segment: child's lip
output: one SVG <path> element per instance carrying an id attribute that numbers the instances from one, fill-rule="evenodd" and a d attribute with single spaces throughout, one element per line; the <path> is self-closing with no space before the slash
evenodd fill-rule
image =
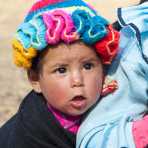
<path id="1" fill-rule="evenodd" d="M 87 104 L 86 99 L 87 101 L 86 97 L 82 96 L 83 95 L 79 95 L 72 98 L 74 99 L 71 100 L 71 104 L 74 108 L 79 109 L 85 108 L 85 107 Z"/>
<path id="2" fill-rule="evenodd" d="M 87 98 L 82 95 L 77 95 L 73 97 L 72 100 L 83 100 Z"/>

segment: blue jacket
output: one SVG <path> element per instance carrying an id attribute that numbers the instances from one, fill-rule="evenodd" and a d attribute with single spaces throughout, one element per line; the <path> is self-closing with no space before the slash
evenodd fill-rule
<path id="1" fill-rule="evenodd" d="M 126 8 L 118 8 L 118 20 L 122 27 L 120 34 L 121 34 L 120 41 L 120 51 L 110 68 L 109 67 L 108 76 L 114 80 L 117 80 L 118 84 L 118 88 L 114 93 L 102 98 L 102 99 L 96 106 L 88 115 L 82 124 L 79 130 L 77 137 L 77 148 L 135 148 L 134 140 L 132 133 L 132 125 L 133 121 L 137 120 L 142 117 L 144 113 L 148 110 L 148 2 L 143 3 L 143 4 Z"/>

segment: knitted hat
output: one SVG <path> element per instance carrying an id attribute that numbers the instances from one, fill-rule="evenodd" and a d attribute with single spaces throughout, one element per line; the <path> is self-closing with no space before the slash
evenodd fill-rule
<path id="1" fill-rule="evenodd" d="M 80 40 L 89 45 L 94 46 L 97 52 L 102 59 L 104 64 L 110 64 L 114 56 L 116 55 L 118 46 L 119 36 L 118 32 L 116 32 L 108 22 L 108 21 L 101 16 L 97 14 L 95 10 L 85 2 L 82 0 L 38 0 L 32 7 L 26 17 L 24 21 L 18 28 L 14 39 L 12 45 L 13 45 L 14 61 L 17 66 L 22 67 L 29 69 L 32 65 L 32 59 L 36 57 L 40 52 L 40 51 L 45 50 L 47 45 L 54 45 L 60 43 L 61 41 L 69 44 L 75 41 Z"/>

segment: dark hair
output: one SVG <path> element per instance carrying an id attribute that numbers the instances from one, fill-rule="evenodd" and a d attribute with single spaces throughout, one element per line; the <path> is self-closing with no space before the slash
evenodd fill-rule
<path id="1" fill-rule="evenodd" d="M 122 27 L 121 26 L 118 21 L 117 21 L 112 24 L 112 25 L 115 30 L 120 31 Z"/>
<path id="2" fill-rule="evenodd" d="M 140 4 L 145 3 L 143 2 L 148 2 L 148 0 L 140 0 Z"/>
<path id="3" fill-rule="evenodd" d="M 41 71 L 42 67 L 42 60 L 49 48 L 52 48 L 48 46 L 50 45 L 48 45 L 46 48 L 41 51 L 38 51 L 38 52 L 36 57 L 32 59 L 32 65 L 30 69 L 38 73 Z"/>
<path id="4" fill-rule="evenodd" d="M 41 58 L 40 55 L 42 54 L 38 54 L 35 58 L 32 59 L 32 65 L 30 69 L 36 72 L 40 71 L 39 70 L 39 63 Z"/>

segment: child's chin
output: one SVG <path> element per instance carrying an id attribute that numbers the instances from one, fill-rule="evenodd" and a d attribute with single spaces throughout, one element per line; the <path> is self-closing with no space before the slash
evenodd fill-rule
<path id="1" fill-rule="evenodd" d="M 70 112 L 66 113 L 71 116 L 80 116 L 84 114 L 87 110 L 83 109 L 84 110 L 72 110 L 74 111 L 71 110 Z"/>

